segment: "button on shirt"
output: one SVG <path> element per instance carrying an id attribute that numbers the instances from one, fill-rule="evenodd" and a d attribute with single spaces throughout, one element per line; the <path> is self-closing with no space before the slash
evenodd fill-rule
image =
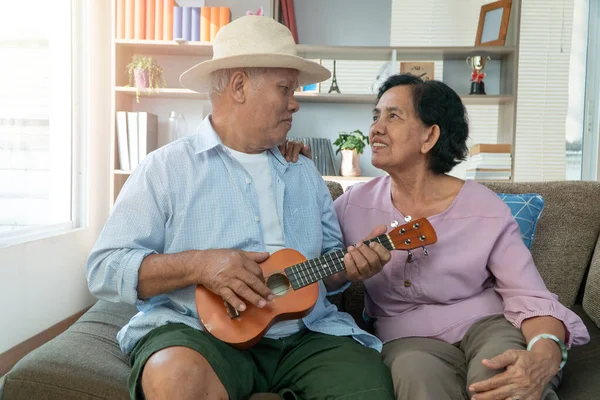
<path id="1" fill-rule="evenodd" d="M 254 191 L 246 192 L 248 174 L 242 165 L 227 152 L 211 125 L 209 116 L 202 123 L 197 134 L 173 142 L 149 154 L 128 178 L 90 255 L 86 269 L 89 288 L 96 297 L 110 301 L 136 304 L 140 311 L 118 332 L 117 339 L 124 353 L 129 353 L 141 338 L 155 328 L 168 323 L 182 323 L 197 329 L 203 329 L 199 321 L 194 298 L 195 287 L 191 286 L 147 299 L 137 299 L 138 270 L 145 256 L 155 253 L 171 254 L 193 249 L 234 248 L 249 251 L 268 251 L 261 231 L 261 225 L 256 219 L 260 214 L 258 197 Z M 327 186 L 312 162 L 302 157 L 295 163 L 287 163 L 276 147 L 267 152 L 275 203 L 274 210 L 282 227 L 285 247 L 295 249 L 310 259 L 342 248 L 341 233 Z M 351 336 L 360 343 L 380 351 L 381 343 L 377 338 L 360 329 L 348 314 L 339 312 L 327 299 L 325 285 L 319 281 L 319 297 L 311 313 L 301 320 L 311 331 L 340 336 Z"/>

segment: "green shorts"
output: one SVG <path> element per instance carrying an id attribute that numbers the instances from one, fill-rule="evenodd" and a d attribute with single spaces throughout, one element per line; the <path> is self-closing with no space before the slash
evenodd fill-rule
<path id="1" fill-rule="evenodd" d="M 155 352 L 173 346 L 184 346 L 199 352 L 209 363 L 226 389 L 231 400 L 247 399 L 252 393 L 280 393 L 284 399 L 315 399 L 376 400 L 393 400 L 393 387 L 389 368 L 383 364 L 380 353 L 362 345 L 351 338 L 327 335 L 305 330 L 278 340 L 264 338 L 250 350 L 238 350 L 218 340 L 206 333 L 181 324 L 168 324 L 155 329 L 139 341 L 130 356 L 132 368 L 128 383 L 131 399 L 144 399 L 140 381 L 144 365 Z"/>

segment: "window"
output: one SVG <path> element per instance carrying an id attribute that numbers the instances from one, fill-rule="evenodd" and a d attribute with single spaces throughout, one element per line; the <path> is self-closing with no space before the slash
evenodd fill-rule
<path id="1" fill-rule="evenodd" d="M 566 125 L 566 180 L 582 180 L 583 141 L 585 102 L 586 72 L 586 60 L 588 45 L 588 28 L 589 0 L 575 0 L 573 4 L 573 23 L 569 72 L 568 76 L 569 88 L 569 95 Z"/>
<path id="2" fill-rule="evenodd" d="M 74 146 L 81 144 L 82 119 L 73 112 L 73 107 L 79 96 L 74 90 L 73 80 L 81 71 L 81 63 L 72 49 L 81 49 L 82 30 L 71 22 L 77 10 L 74 6 L 84 2 L 65 0 L 52 1 L 42 0 L 30 0 L 25 2 L 17 1 L 0 3 L 0 87 L 0 246 L 75 228 L 79 224 L 77 188 L 79 184 L 74 178 Z"/>

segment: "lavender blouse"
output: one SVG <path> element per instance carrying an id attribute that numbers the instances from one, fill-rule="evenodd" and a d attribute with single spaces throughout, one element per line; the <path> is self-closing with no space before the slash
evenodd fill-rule
<path id="1" fill-rule="evenodd" d="M 567 346 L 586 344 L 589 340 L 589 334 L 581 319 L 558 301 L 558 297 L 547 289 L 534 263 L 530 252 L 521 239 L 519 228 L 508 207 L 493 191 L 474 181 L 468 180 L 450 206 L 442 213 L 428 217 L 439 240 L 427 248 L 429 255 L 425 256 L 421 249 L 413 250 L 414 258 L 409 263 L 406 251 L 393 251 L 391 260 L 380 273 L 364 282 L 366 290 L 365 308 L 368 316 L 374 318 L 377 334 L 383 342 L 405 337 L 430 337 L 453 343 L 460 341 L 473 323 L 487 316 L 502 313 L 517 329 L 525 319 L 537 316 L 552 316 L 562 321 L 567 329 Z M 390 176 L 385 176 L 352 186 L 334 202 L 346 245 L 352 245 L 365 238 L 377 224 L 385 224 L 390 231 L 392 220 L 404 223 L 404 216 L 393 206 L 390 193 Z"/>

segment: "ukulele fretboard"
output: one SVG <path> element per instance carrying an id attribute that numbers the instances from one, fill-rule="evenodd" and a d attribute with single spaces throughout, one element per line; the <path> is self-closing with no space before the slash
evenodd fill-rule
<path id="1" fill-rule="evenodd" d="M 332 275 L 345 270 L 344 260 L 344 255 L 348 252 L 346 248 L 338 251 L 326 254 L 320 257 L 309 260 L 286 268 L 285 272 L 294 290 L 297 290 Z M 371 242 L 375 242 L 379 243 L 389 250 L 394 250 L 394 246 L 387 233 L 363 242 L 366 246 Z"/>

